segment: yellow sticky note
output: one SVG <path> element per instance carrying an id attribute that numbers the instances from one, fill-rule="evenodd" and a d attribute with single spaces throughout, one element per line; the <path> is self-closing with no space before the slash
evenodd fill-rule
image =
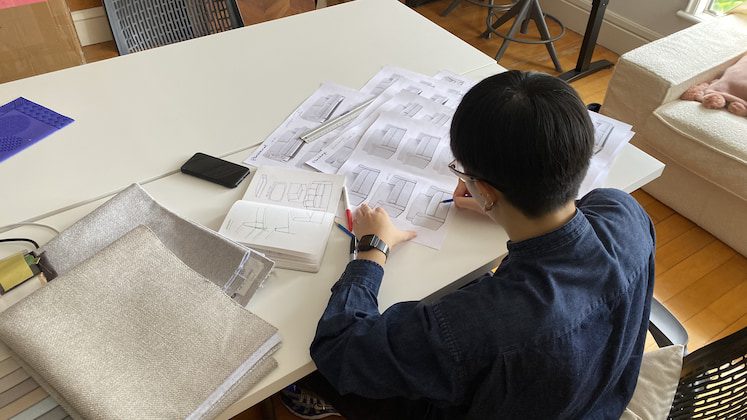
<path id="1" fill-rule="evenodd" d="M 20 252 L 0 260 L 0 286 L 4 291 L 8 291 L 34 275 L 31 269 L 24 259 L 24 254 Z"/>

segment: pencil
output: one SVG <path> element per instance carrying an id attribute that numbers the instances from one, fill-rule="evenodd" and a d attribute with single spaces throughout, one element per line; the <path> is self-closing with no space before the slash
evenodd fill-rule
<path id="1" fill-rule="evenodd" d="M 446 199 L 441 201 L 441 203 L 450 203 L 454 201 L 454 199 L 452 198 L 450 199 Z"/>
<path id="2" fill-rule="evenodd" d="M 339 229 L 343 231 L 344 233 L 352 238 L 355 238 L 355 236 L 352 232 L 345 228 L 346 227 L 337 222 L 335 222 L 335 223 Z"/>

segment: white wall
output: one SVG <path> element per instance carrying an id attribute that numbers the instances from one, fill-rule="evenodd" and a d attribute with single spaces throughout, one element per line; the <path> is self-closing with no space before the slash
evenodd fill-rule
<path id="1" fill-rule="evenodd" d="M 610 0 L 600 34 L 598 43 L 620 54 L 651 41 L 670 34 L 690 26 L 692 23 L 678 16 L 676 12 L 685 8 L 688 0 Z M 542 0 L 542 6 L 545 12 L 558 17 L 569 29 L 579 33 L 584 33 L 592 0 Z"/>

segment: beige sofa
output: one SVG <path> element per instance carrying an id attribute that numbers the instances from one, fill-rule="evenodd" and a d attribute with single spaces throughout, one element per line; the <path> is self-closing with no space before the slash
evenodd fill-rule
<path id="1" fill-rule="evenodd" d="M 680 100 L 680 95 L 690 86 L 717 78 L 723 71 L 747 52 L 747 15 L 731 15 L 702 23 L 646 45 L 621 56 L 609 85 L 602 113 L 633 125 L 637 134 L 631 142 L 665 163 L 666 167 L 662 176 L 643 189 L 684 216 L 696 223 L 742 254 L 747 256 L 747 118 L 735 116 L 723 110 L 707 110 L 699 103 Z"/>

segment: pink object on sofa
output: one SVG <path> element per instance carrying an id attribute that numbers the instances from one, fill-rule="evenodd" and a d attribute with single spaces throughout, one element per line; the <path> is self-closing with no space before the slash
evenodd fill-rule
<path id="1" fill-rule="evenodd" d="M 684 100 L 692 100 L 702 102 L 705 107 L 711 109 L 718 109 L 726 107 L 728 111 L 736 115 L 747 116 L 747 54 L 733 65 L 728 68 L 720 78 L 708 83 L 702 83 L 688 89 L 680 98 Z"/>

